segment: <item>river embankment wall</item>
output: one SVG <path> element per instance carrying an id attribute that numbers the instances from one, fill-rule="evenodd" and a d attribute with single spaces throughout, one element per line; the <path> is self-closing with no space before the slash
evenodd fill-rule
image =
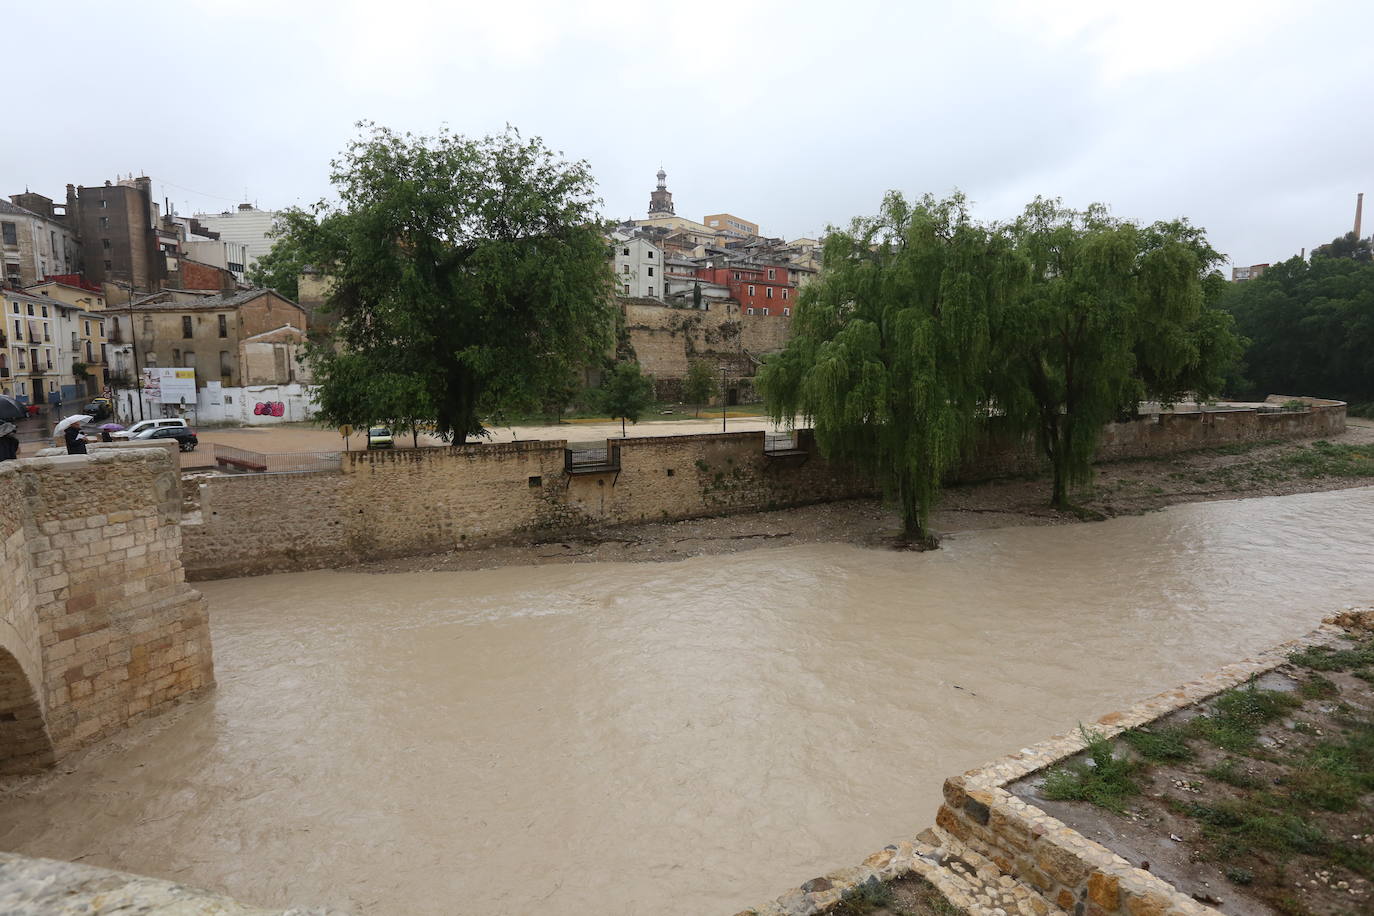
<path id="1" fill-rule="evenodd" d="M 609 439 L 603 463 L 573 465 L 563 440 L 344 453 L 337 471 L 186 478 L 185 485 L 190 517 L 183 527 L 183 559 L 191 579 L 209 579 L 346 565 L 357 562 L 553 536 L 587 526 L 675 520 L 780 508 L 876 494 L 871 481 L 822 457 L 809 430 L 800 430 L 790 445 L 769 444 L 763 432 Z M 1257 409 L 1157 415 L 1106 427 L 1099 455 L 1109 459 L 1152 457 L 1239 442 L 1332 435 L 1344 430 L 1345 404 L 1308 399 L 1309 409 L 1267 413 Z M 999 436 L 994 427 L 955 477 L 966 482 L 1038 472 L 1042 463 L 1031 438 Z"/>
<path id="2" fill-rule="evenodd" d="M 213 684 L 208 615 L 203 598 L 186 584 L 181 558 L 179 469 L 164 448 L 129 449 L 87 455 L 28 459 L 0 464 L 0 556 L 5 574 L 0 580 L 0 773 L 33 771 Z"/>

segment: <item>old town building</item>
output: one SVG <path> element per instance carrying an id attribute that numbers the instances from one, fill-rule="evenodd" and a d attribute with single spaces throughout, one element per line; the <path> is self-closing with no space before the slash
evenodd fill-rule
<path id="1" fill-rule="evenodd" d="M 104 314 L 105 302 L 103 294 L 91 284 L 80 284 L 53 279 L 27 288 L 24 292 L 54 300 L 61 306 L 59 320 L 62 325 L 59 331 L 70 352 L 71 384 L 70 394 L 77 397 L 98 395 L 106 387 L 108 353 L 104 327 L 106 318 Z"/>
<path id="2" fill-rule="evenodd" d="M 0 202 L 0 278 L 12 286 L 26 286 L 40 281 L 50 275 L 76 272 L 81 269 L 80 249 L 75 230 L 50 199 L 36 193 L 26 192 Z"/>
<path id="3" fill-rule="evenodd" d="M 158 231 L 159 207 L 152 198 L 150 177 L 138 177 L 92 187 L 68 185 L 66 210 L 80 237 L 85 278 L 91 282 L 146 293 L 159 289 L 166 275 L 166 257 Z"/>
<path id="4" fill-rule="evenodd" d="M 307 331 L 306 313 L 300 306 L 269 289 L 254 289 L 227 295 L 209 295 L 177 290 L 165 290 L 108 311 L 113 325 L 108 335 L 116 372 L 123 375 L 149 367 L 188 368 L 195 371 L 197 388 L 213 381 L 229 388 L 252 384 L 283 384 L 300 380 L 300 368 L 296 358 Z M 261 369 L 268 361 L 274 368 L 268 373 Z M 250 374 L 245 365 L 251 358 L 254 369 Z M 264 346 L 271 355 L 264 357 Z"/>

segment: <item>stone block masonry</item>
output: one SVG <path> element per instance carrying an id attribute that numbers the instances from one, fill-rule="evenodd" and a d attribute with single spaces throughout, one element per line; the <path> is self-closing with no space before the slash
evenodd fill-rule
<path id="1" fill-rule="evenodd" d="M 388 557 L 416 555 L 550 535 L 590 525 L 678 519 L 764 509 L 869 494 L 872 488 L 821 460 L 807 432 L 800 433 L 797 454 L 779 458 L 765 455 L 762 431 L 716 435 L 637 438 L 611 441 L 619 461 L 613 466 L 570 474 L 565 466 L 565 441 L 545 441 L 346 453 L 339 472 L 227 476 L 199 479 L 199 521 L 183 525 L 184 561 L 191 578 L 211 578 L 333 566 Z"/>
<path id="2" fill-rule="evenodd" d="M 214 683 L 207 609 L 201 596 L 186 584 L 180 556 L 180 482 L 175 460 L 163 448 L 110 450 L 90 455 L 31 459 L 0 465 L 0 555 L 6 574 L 0 582 L 0 773 L 29 772 L 200 692 Z"/>

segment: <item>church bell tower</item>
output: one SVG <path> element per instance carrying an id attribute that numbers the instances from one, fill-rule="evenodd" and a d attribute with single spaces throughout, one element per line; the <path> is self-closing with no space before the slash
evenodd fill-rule
<path id="1" fill-rule="evenodd" d="M 648 212 L 649 217 L 674 215 L 674 206 L 672 200 L 672 194 L 666 188 L 666 173 L 661 166 L 657 173 L 657 185 L 656 190 L 652 192 Z"/>

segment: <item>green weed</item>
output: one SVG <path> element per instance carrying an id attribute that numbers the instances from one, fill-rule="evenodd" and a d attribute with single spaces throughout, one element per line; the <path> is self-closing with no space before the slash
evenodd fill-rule
<path id="1" fill-rule="evenodd" d="M 1187 727 L 1172 726 L 1163 728 L 1139 728 L 1122 733 L 1121 738 L 1147 760 L 1159 762 L 1189 760 L 1195 755 L 1187 742 L 1189 735 Z"/>
<path id="2" fill-rule="evenodd" d="M 1353 648 L 1335 649 L 1329 646 L 1314 646 L 1289 654 L 1289 662 L 1316 671 L 1347 671 L 1374 665 L 1374 641 L 1369 641 Z"/>
<path id="3" fill-rule="evenodd" d="M 1052 769 L 1047 774 L 1041 791 L 1048 799 L 1085 801 L 1116 813 L 1124 812 L 1124 800 L 1140 790 L 1133 777 L 1141 768 L 1139 762 L 1124 756 L 1115 756 L 1111 742 L 1100 733 L 1079 727 L 1087 748 L 1088 760 L 1069 763 Z"/>
<path id="4" fill-rule="evenodd" d="M 1240 763 L 1236 758 L 1228 757 L 1217 764 L 1207 769 L 1204 773 L 1206 777 L 1229 784 L 1238 788 L 1253 789 L 1258 788 L 1263 785 L 1263 781 L 1243 770 Z"/>
<path id="5" fill-rule="evenodd" d="M 1210 712 L 1191 721 L 1188 726 L 1192 734 L 1205 739 L 1225 750 L 1236 752 L 1247 750 L 1253 746 L 1261 726 L 1277 719 L 1302 702 L 1298 697 L 1283 692 L 1258 689 L 1253 682 L 1246 687 L 1229 690 L 1217 697 Z"/>

